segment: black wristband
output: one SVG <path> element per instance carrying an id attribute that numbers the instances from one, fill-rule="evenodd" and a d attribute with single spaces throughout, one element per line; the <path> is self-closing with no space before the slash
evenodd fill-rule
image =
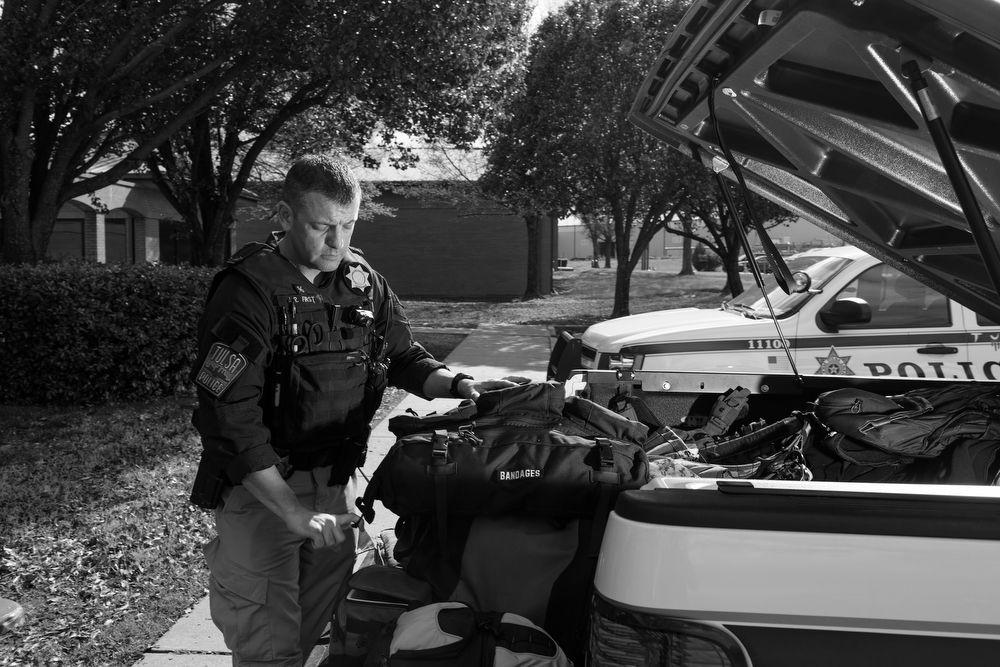
<path id="1" fill-rule="evenodd" d="M 465 379 L 474 381 L 475 378 L 467 374 L 463 373 L 457 373 L 451 382 L 450 387 L 450 393 L 453 397 L 458 398 L 463 398 L 458 392 L 458 385 L 460 381 Z"/>

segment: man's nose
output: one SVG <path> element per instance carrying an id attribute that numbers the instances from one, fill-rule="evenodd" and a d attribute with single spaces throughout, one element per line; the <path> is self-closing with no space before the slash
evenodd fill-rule
<path id="1" fill-rule="evenodd" d="M 335 249 L 342 247 L 344 238 L 344 232 L 338 227 L 331 227 L 327 233 L 325 242 L 327 246 Z"/>

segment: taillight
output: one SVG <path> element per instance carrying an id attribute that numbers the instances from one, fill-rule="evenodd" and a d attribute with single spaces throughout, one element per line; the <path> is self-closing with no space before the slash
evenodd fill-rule
<path id="1" fill-rule="evenodd" d="M 598 596 L 595 596 L 591 617 L 588 666 L 597 667 L 750 667 L 750 663 L 737 639 L 720 626 L 669 618 L 617 608 Z"/>

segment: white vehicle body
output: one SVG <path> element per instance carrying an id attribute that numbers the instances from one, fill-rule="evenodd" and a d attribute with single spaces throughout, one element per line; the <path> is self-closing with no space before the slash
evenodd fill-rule
<path id="1" fill-rule="evenodd" d="M 772 665 L 986 665 L 994 662 L 1000 636 L 1000 576 L 994 565 L 1000 553 L 996 522 L 989 517 L 1000 509 L 1000 489 L 993 487 L 932 487 L 921 485 L 762 481 L 742 482 L 674 478 L 654 480 L 660 488 L 626 493 L 609 520 L 594 584 L 604 609 L 626 610 L 617 624 L 614 613 L 596 618 L 593 664 Z M 649 619 L 659 619 L 661 630 L 675 630 L 673 662 L 661 662 L 667 642 L 638 641 L 642 635 L 626 628 L 650 624 Z M 676 646 L 687 644 L 683 659 Z"/>
<path id="2" fill-rule="evenodd" d="M 787 258 L 790 270 L 811 273 L 813 287 L 806 293 L 788 295 L 778 288 L 771 274 L 765 274 L 775 319 L 756 285 L 718 309 L 687 308 L 653 312 L 609 320 L 591 326 L 582 334 L 581 367 L 596 369 L 623 368 L 652 371 L 699 371 L 791 373 L 791 364 L 783 344 L 788 343 L 798 373 L 883 377 L 930 378 L 992 381 L 1000 378 L 1000 328 L 967 308 L 851 246 L 810 250 Z M 871 307 L 871 320 L 830 326 L 821 317 L 838 298 L 861 298 Z"/>
<path id="3" fill-rule="evenodd" d="M 810 409 L 822 393 L 842 388 L 895 397 L 907 391 L 974 382 L 1000 393 L 1000 192 L 1000 141 L 1000 3 L 990 0 L 856 0 L 850 3 L 803 0 L 695 0 L 665 42 L 632 106 L 632 122 L 676 151 L 829 230 L 856 248 L 819 250 L 791 259 L 816 266 L 809 291 L 799 293 L 771 247 L 767 253 L 793 294 L 771 290 L 774 318 L 754 291 L 719 311 L 682 309 L 613 320 L 593 326 L 579 339 L 560 336 L 549 370 L 569 375 L 574 358 L 583 361 L 582 394 L 601 405 L 640 404 L 661 424 L 708 423 L 710 407 L 736 386 L 748 390 L 749 418 L 767 423 Z M 1000 488 L 948 485 L 946 476 L 914 477 L 922 484 L 856 484 L 834 474 L 822 482 L 665 478 L 620 494 L 604 534 L 597 568 L 588 653 L 589 666 L 672 665 L 687 667 L 920 667 L 997 665 L 1000 654 Z M 987 481 L 1000 475 L 1000 439 L 985 433 L 968 441 L 990 450 Z"/>

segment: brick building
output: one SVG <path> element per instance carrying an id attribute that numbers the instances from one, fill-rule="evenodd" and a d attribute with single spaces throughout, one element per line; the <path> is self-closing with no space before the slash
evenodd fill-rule
<path id="1" fill-rule="evenodd" d="M 376 185 L 383 193 L 376 200 L 393 213 L 358 222 L 353 241 L 401 296 L 482 299 L 507 299 L 521 296 L 526 290 L 528 261 L 536 262 L 545 292 L 550 289 L 555 250 L 555 228 L 543 231 L 534 259 L 528 257 L 527 226 L 521 217 L 499 209 L 463 209 L 451 204 L 396 193 L 399 184 L 439 182 L 459 175 L 448 174 L 428 149 L 417 166 L 401 171 L 386 165 L 376 170 L 357 168 L 358 177 Z M 155 186 L 149 174 L 135 173 L 115 184 L 62 206 L 46 253 L 53 259 L 82 258 L 94 261 L 134 263 L 153 262 L 176 264 L 191 261 L 191 248 L 187 226 Z M 230 235 L 230 248 L 238 248 L 248 241 L 264 239 L 275 225 L 262 211 L 268 203 L 247 192 L 237 209 L 237 221 Z M 449 164 L 477 177 L 482 159 L 476 151 L 465 154 L 449 154 Z"/>

